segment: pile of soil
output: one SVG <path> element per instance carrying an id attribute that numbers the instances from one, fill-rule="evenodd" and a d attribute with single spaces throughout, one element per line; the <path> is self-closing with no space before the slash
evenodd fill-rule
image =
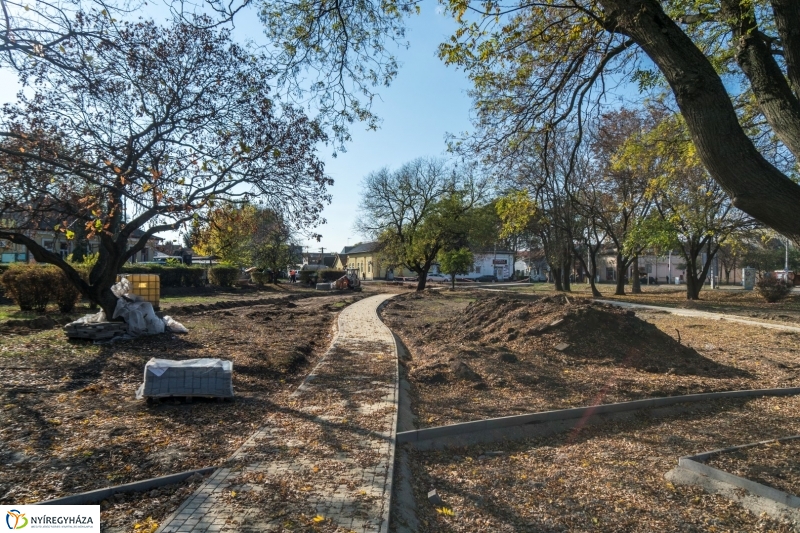
<path id="1" fill-rule="evenodd" d="M 486 350 L 462 349 L 453 354 L 451 343 L 460 338 L 461 343 L 495 348 L 492 358 L 498 364 L 514 364 L 522 357 L 536 355 L 555 358 L 568 365 L 590 363 L 637 369 L 644 372 L 699 376 L 734 377 L 743 375 L 739 370 L 718 364 L 636 316 L 634 312 L 587 300 L 558 296 L 524 300 L 495 297 L 479 299 L 469 304 L 457 321 L 431 329 L 427 334 L 429 340 L 440 347 L 438 353 L 434 351 L 425 363 L 414 368 L 412 376 L 426 383 L 442 383 L 453 378 L 481 383 L 481 378 L 469 364 L 478 358 L 485 359 Z"/>
<path id="2" fill-rule="evenodd" d="M 411 389 L 413 410 L 417 418 L 417 427 L 429 427 L 468 421 L 557 409 L 706 392 L 793 385 L 795 372 L 787 365 L 753 366 L 720 348 L 701 349 L 680 339 L 679 331 L 660 329 L 629 311 L 569 295 L 488 295 L 483 291 L 448 293 L 437 291 L 402 295 L 393 299 L 383 311 L 383 318 L 404 343 L 410 356 L 403 363 Z M 770 370 L 764 376 L 755 370 Z M 693 329 L 683 333 L 691 337 Z"/>

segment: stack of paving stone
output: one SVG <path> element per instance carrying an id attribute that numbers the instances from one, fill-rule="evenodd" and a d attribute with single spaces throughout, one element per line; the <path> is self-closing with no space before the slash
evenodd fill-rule
<path id="1" fill-rule="evenodd" d="M 144 382 L 137 392 L 137 398 L 194 397 L 232 398 L 234 394 L 232 383 L 232 362 L 226 360 L 205 358 L 180 361 L 153 358 L 145 365 Z"/>
<path id="2" fill-rule="evenodd" d="M 95 340 L 106 340 L 118 336 L 127 334 L 127 325 L 123 322 L 85 322 L 80 320 L 67 324 L 63 328 L 69 338 L 75 338 Z"/>

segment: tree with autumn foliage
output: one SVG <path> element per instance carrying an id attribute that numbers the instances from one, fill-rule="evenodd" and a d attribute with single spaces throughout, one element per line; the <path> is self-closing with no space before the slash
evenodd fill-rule
<path id="1" fill-rule="evenodd" d="M 450 40 L 439 47 L 444 62 L 463 68 L 472 80 L 477 132 L 453 145 L 470 155 L 475 153 L 500 166 L 541 146 L 547 148 L 556 130 L 567 125 L 575 132 L 575 143 L 580 143 L 592 121 L 609 106 L 617 107 L 615 89 L 627 84 L 638 84 L 642 90 L 659 87 L 670 94 L 683 117 L 700 161 L 731 199 L 733 205 L 781 233 L 800 242 L 800 187 L 796 180 L 795 162 L 800 154 L 800 2 L 793 0 L 578 0 L 502 3 L 491 0 L 446 0 L 445 5 L 460 26 Z"/>
<path id="2" fill-rule="evenodd" d="M 316 146 L 327 139 L 320 126 L 295 107 L 283 104 L 272 93 L 268 58 L 234 42 L 227 30 L 219 29 L 202 17 L 161 27 L 152 21 L 118 22 L 105 13 L 82 13 L 71 22 L 75 31 L 58 42 L 59 61 L 28 62 L 21 72 L 30 90 L 21 93 L 16 102 L 4 106 L 0 118 L 0 222 L 0 237 L 26 246 L 35 260 L 59 266 L 86 297 L 99 304 L 110 317 L 117 301 L 110 289 L 122 265 L 156 233 L 177 228 L 225 202 L 257 197 L 269 207 L 306 226 L 315 224 L 330 197 L 326 189 L 332 184 L 316 154 Z M 100 242 L 98 259 L 85 281 L 70 264 L 32 238 L 32 232 L 44 226 L 56 229 L 72 239 L 76 225 L 85 229 L 86 238 L 96 237 Z"/>
<path id="3" fill-rule="evenodd" d="M 681 116 L 663 116 L 647 129 L 643 129 L 629 136 L 614 155 L 612 165 L 615 170 L 649 176 L 645 197 L 652 200 L 654 209 L 646 216 L 639 219 L 627 236 L 626 245 L 636 247 L 646 245 L 678 251 L 686 263 L 686 298 L 692 300 L 698 299 L 720 247 L 738 233 L 752 229 L 755 223 L 753 219 L 734 207 L 728 195 L 703 167 Z"/>
<path id="4" fill-rule="evenodd" d="M 225 201 L 222 205 L 209 210 L 205 216 L 205 222 L 196 224 L 196 231 L 192 233 L 193 238 L 192 247 L 193 251 L 202 256 L 216 257 L 219 261 L 240 267 L 250 264 L 251 254 L 251 241 L 256 229 L 258 212 L 256 206 L 248 203 L 241 205 Z"/>
<path id="5" fill-rule="evenodd" d="M 486 182 L 467 170 L 455 168 L 440 159 L 418 158 L 393 171 L 387 167 L 371 173 L 364 178 L 358 230 L 381 242 L 381 254 L 387 264 L 402 265 L 418 275 L 417 291 L 425 288 L 428 272 L 441 251 L 458 249 L 467 246 L 471 229 L 471 218 L 477 206 L 481 204 L 486 194 Z"/>

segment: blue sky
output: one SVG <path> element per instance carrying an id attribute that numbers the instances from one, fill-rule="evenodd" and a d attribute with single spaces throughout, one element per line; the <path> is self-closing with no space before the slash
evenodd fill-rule
<path id="1" fill-rule="evenodd" d="M 379 131 L 366 131 L 363 124 L 354 124 L 352 128 L 352 141 L 346 146 L 347 152 L 331 158 L 331 147 L 322 147 L 320 154 L 326 163 L 326 171 L 336 181 L 332 189 L 333 201 L 323 213 L 328 222 L 314 230 L 323 236 L 321 242 L 302 240 L 313 252 L 320 249 L 340 251 L 346 244 L 354 244 L 365 238 L 354 231 L 363 176 L 384 166 L 395 168 L 417 157 L 445 155 L 445 136 L 447 132 L 458 133 L 469 129 L 470 100 L 467 94 L 469 83 L 464 73 L 451 67 L 446 67 L 436 55 L 437 46 L 453 33 L 455 25 L 452 19 L 436 13 L 436 4 L 422 4 L 422 13 L 409 19 L 407 38 L 411 47 L 397 50 L 396 54 L 401 65 L 397 77 L 391 86 L 380 90 L 380 99 L 374 104 L 374 110 L 383 120 Z"/>
<path id="2" fill-rule="evenodd" d="M 319 154 L 326 164 L 326 171 L 336 182 L 330 190 L 334 199 L 322 215 L 328 222 L 315 228 L 304 228 L 305 233 L 314 232 L 323 235 L 320 242 L 298 235 L 303 245 L 316 252 L 322 246 L 327 251 L 339 251 L 346 245 L 365 240 L 354 229 L 361 192 L 361 182 L 365 175 L 384 166 L 395 168 L 417 157 L 445 155 L 445 136 L 447 132 L 458 133 L 469 129 L 470 100 L 467 94 L 469 84 L 464 73 L 442 63 L 436 55 L 437 46 L 452 34 L 455 25 L 452 19 L 437 12 L 438 7 L 435 3 L 423 4 L 421 13 L 408 19 L 407 39 L 411 46 L 393 50 L 400 64 L 399 74 L 389 88 L 381 87 L 373 109 L 382 120 L 379 131 L 367 131 L 363 123 L 352 124 L 352 141 L 333 158 L 333 146 L 320 146 Z M 259 41 L 260 24 L 254 16 L 242 16 L 237 22 L 236 37 Z M 12 101 L 19 88 L 15 73 L 0 69 L 0 102 Z M 161 235 L 167 238 L 179 238 L 175 233 Z M 158 18 L 160 7 L 152 14 Z"/>

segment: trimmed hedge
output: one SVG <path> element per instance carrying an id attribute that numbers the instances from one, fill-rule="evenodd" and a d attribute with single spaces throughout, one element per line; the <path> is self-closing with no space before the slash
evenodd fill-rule
<path id="1" fill-rule="evenodd" d="M 308 283 L 310 279 L 314 283 L 320 282 L 321 283 L 326 283 L 334 281 L 340 278 L 346 274 L 347 272 L 333 269 L 325 269 L 321 270 L 302 270 L 298 271 L 298 281 L 302 283 Z"/>
<path id="2" fill-rule="evenodd" d="M 64 272 L 59 269 L 54 268 L 57 282 L 52 285 L 52 293 L 53 299 L 62 313 L 69 313 L 73 311 L 75 306 L 80 300 L 82 296 L 79 290 L 69 280 Z"/>
<path id="3" fill-rule="evenodd" d="M 223 287 L 232 287 L 239 277 L 240 273 L 239 268 L 231 266 L 216 266 L 209 269 L 209 282 L 213 285 L 217 285 Z"/>
<path id="4" fill-rule="evenodd" d="M 317 271 L 305 270 L 301 270 L 297 272 L 297 279 L 299 283 L 308 284 L 310 280 L 312 283 L 316 283 L 317 279 Z"/>
<path id="5" fill-rule="evenodd" d="M 335 281 L 345 275 L 347 271 L 343 271 L 330 269 L 319 270 L 317 279 L 324 283 Z"/>
<path id="6" fill-rule="evenodd" d="M 124 266 L 121 273 L 130 274 L 156 274 L 160 276 L 160 287 L 200 287 L 205 285 L 205 269 L 201 267 L 178 265 L 173 266 L 161 265 L 140 265 L 133 264 Z"/>
<path id="7" fill-rule="evenodd" d="M 71 312 L 81 296 L 77 288 L 70 283 L 63 272 L 55 267 L 44 265 L 29 265 L 17 265 L 7 269 L 0 278 L 0 282 L 7 293 L 23 311 L 30 311 L 45 312 L 49 303 L 54 301 L 62 312 Z"/>
<path id="8" fill-rule="evenodd" d="M 258 286 L 263 286 L 267 284 L 272 282 L 272 275 L 273 274 L 255 270 L 250 273 L 252 281 Z"/>
<path id="9" fill-rule="evenodd" d="M 763 277 L 756 282 L 755 290 L 768 302 L 773 303 L 781 300 L 788 296 L 792 290 L 792 286 L 785 281 L 776 277 L 771 276 L 767 277 Z"/>
<path id="10" fill-rule="evenodd" d="M 0 265 L 0 278 L 7 271 L 10 266 L 9 264 L 5 263 L 1 264 Z M 0 283 L 0 297 L 4 297 L 8 296 L 10 299 L 10 294 L 7 295 L 7 292 L 4 287 L 2 283 Z"/>

